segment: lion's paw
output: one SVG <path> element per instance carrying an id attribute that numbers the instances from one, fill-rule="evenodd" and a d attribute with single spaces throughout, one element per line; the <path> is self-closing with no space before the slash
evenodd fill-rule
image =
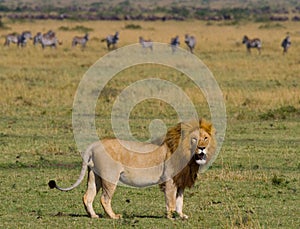
<path id="1" fill-rule="evenodd" d="M 171 211 L 167 213 L 167 218 L 173 220 L 177 219 L 179 218 L 183 220 L 187 220 L 189 217 L 186 215 L 182 213 L 179 213 L 175 211 Z"/>
<path id="2" fill-rule="evenodd" d="M 120 214 L 116 214 L 112 217 L 110 218 L 117 219 L 121 219 L 122 217 L 122 215 Z"/>
<path id="3" fill-rule="evenodd" d="M 182 213 L 181 215 L 180 213 L 180 218 L 183 220 L 187 220 L 189 217 L 186 215 Z"/>

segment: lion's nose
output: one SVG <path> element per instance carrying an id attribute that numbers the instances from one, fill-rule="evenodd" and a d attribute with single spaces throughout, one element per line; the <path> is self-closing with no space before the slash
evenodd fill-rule
<path id="1" fill-rule="evenodd" d="M 202 152 L 205 148 L 206 147 L 198 147 L 198 150 L 199 148 Z"/>

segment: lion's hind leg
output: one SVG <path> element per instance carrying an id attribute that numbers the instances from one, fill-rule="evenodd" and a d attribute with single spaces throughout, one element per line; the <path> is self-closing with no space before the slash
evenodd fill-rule
<path id="1" fill-rule="evenodd" d="M 103 208 L 110 218 L 115 219 L 120 219 L 121 217 L 121 215 L 119 214 L 115 214 L 112 209 L 111 205 L 111 201 L 116 188 L 116 185 L 107 181 L 106 181 L 102 179 L 102 186 L 103 192 L 101 196 L 101 203 Z"/>
<path id="2" fill-rule="evenodd" d="M 88 173 L 88 177 L 87 188 L 86 192 L 83 197 L 83 201 L 85 208 L 87 212 L 91 218 L 99 218 L 99 217 L 95 212 L 93 208 L 93 202 L 95 197 L 100 189 L 101 185 L 101 179 L 98 175 L 94 173 L 94 171 L 89 168 Z"/>

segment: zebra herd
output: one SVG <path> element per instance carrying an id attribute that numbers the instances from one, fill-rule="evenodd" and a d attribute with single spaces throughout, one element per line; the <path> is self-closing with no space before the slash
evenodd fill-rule
<path id="1" fill-rule="evenodd" d="M 260 55 L 261 53 L 262 43 L 260 39 L 259 38 L 249 39 L 248 36 L 245 35 L 243 38 L 242 43 L 245 44 L 247 49 L 248 53 L 251 53 L 251 48 L 257 48 L 257 49 Z M 291 40 L 289 35 L 287 35 L 281 43 L 281 47 L 283 48 L 283 54 L 286 54 L 288 50 L 288 49 L 291 45 Z"/>
<path id="2" fill-rule="evenodd" d="M 37 44 L 41 44 L 41 45 L 43 49 L 48 46 L 52 47 L 56 47 L 57 45 L 62 43 L 58 41 L 58 40 L 55 33 L 51 30 L 47 31 L 49 32 L 43 34 L 40 32 L 38 32 L 33 38 L 30 31 L 25 31 L 20 34 L 16 34 L 16 33 L 9 34 L 5 37 L 5 41 L 4 46 L 10 46 L 10 43 L 14 43 L 18 45 L 17 46 L 21 47 L 25 47 L 28 41 L 33 39 L 33 43 L 35 47 Z"/>
<path id="3" fill-rule="evenodd" d="M 14 43 L 18 46 L 24 47 L 29 39 L 32 39 L 32 35 L 30 31 L 25 31 L 20 34 L 12 33 L 13 34 L 8 34 L 6 37 L 4 45 L 7 46 L 11 45 L 10 44 L 10 43 Z"/>
<path id="4" fill-rule="evenodd" d="M 30 31 L 24 31 L 20 34 L 14 33 L 9 34 L 5 37 L 5 41 L 4 46 L 10 46 L 11 43 L 17 44 L 18 47 L 25 47 L 28 41 L 33 39 L 34 46 L 40 44 L 43 49 L 48 46 L 51 47 L 56 48 L 58 44 L 61 45 L 62 43 L 56 36 L 55 32 L 50 29 L 47 33 L 43 33 L 39 32 L 33 37 Z M 249 37 L 245 35 L 242 40 L 242 43 L 246 45 L 247 51 L 250 54 L 252 48 L 256 48 L 260 54 L 261 53 L 262 43 L 259 38 L 250 39 Z M 100 40 L 102 42 L 106 42 L 107 50 L 116 49 L 119 38 L 119 32 L 117 32 L 113 35 L 109 35 L 105 38 Z M 72 47 L 75 47 L 77 45 L 81 45 L 82 49 L 84 49 L 89 39 L 89 34 L 87 33 L 83 36 L 77 36 L 73 37 L 72 42 Z M 196 45 L 196 38 L 192 35 L 186 34 L 184 38 L 184 42 L 191 53 L 193 53 Z M 142 36 L 139 37 L 139 42 L 143 48 L 153 50 L 153 44 L 152 40 L 144 40 Z M 291 45 L 291 40 L 289 35 L 287 35 L 282 42 L 281 46 L 283 49 L 283 54 L 286 54 L 288 50 Z M 171 38 L 170 45 L 173 54 L 180 45 L 179 35 Z"/>
<path id="5" fill-rule="evenodd" d="M 33 40 L 33 44 L 36 45 L 39 43 L 40 43 L 43 49 L 48 46 L 56 48 L 57 46 L 57 44 L 62 44 L 62 42 L 59 42 L 56 36 L 55 32 L 54 32 L 51 30 L 47 31 L 49 32 L 43 34 L 39 32 L 34 36 Z"/>

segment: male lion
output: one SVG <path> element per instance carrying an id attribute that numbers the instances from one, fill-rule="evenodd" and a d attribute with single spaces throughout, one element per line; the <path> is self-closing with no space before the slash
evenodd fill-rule
<path id="1" fill-rule="evenodd" d="M 215 152 L 216 147 L 215 136 L 215 132 L 212 124 L 202 119 L 198 121 L 187 122 L 180 123 L 168 130 L 164 141 L 160 144 L 141 143 L 126 141 L 115 139 L 106 139 L 95 143 L 90 146 L 83 155 L 83 162 L 80 176 L 76 182 L 69 188 L 62 188 L 56 185 L 55 181 L 51 180 L 48 184 L 50 188 L 56 188 L 62 191 L 68 191 L 73 189 L 79 185 L 84 178 L 86 170 L 88 169 L 88 175 L 87 190 L 83 197 L 83 202 L 86 210 L 90 217 L 95 218 L 99 217 L 95 212 L 92 205 L 94 199 L 100 188 L 102 188 L 101 203 L 105 211 L 111 219 L 118 219 L 122 216 L 114 213 L 111 207 L 111 201 L 117 185 L 118 181 L 131 186 L 139 187 L 143 187 L 156 184 L 160 184 L 161 190 L 164 191 L 168 218 L 173 218 L 176 212 L 183 220 L 189 217 L 182 212 L 183 204 L 183 192 L 186 187 L 192 187 L 196 180 L 199 168 L 209 162 Z M 137 153 L 141 148 L 144 153 Z"/>

